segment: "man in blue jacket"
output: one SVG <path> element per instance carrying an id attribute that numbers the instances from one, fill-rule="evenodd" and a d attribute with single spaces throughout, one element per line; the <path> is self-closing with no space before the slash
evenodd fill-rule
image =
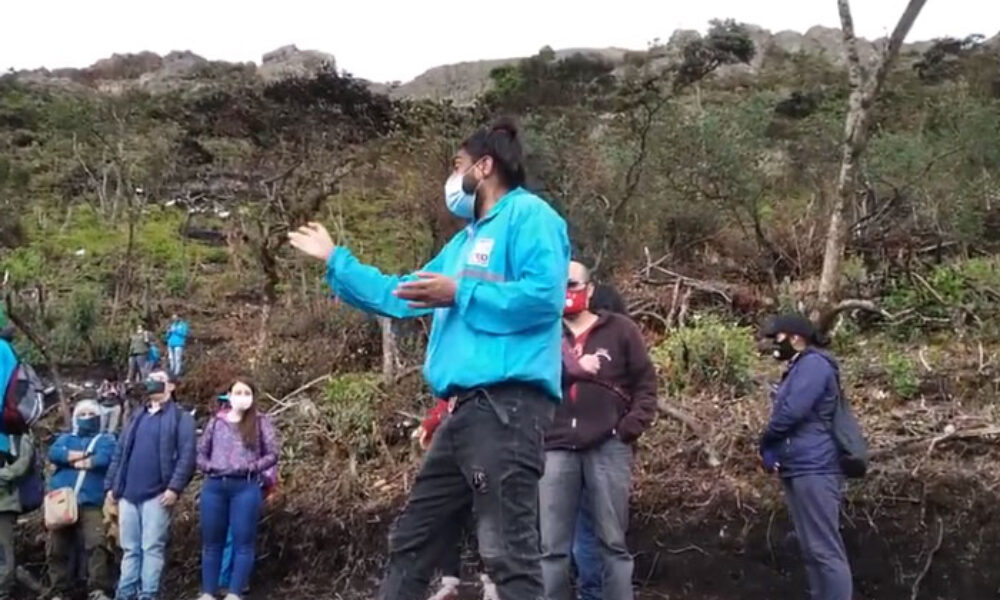
<path id="1" fill-rule="evenodd" d="M 0 410 L 2 410 L 4 402 L 6 398 L 6 393 L 12 377 L 17 367 L 18 360 L 11 344 L 13 332 L 2 306 L 0 306 Z M 0 448 L 3 452 L 8 449 L 9 445 L 4 442 Z"/>
<path id="2" fill-rule="evenodd" d="M 452 414 L 435 434 L 406 506 L 390 533 L 389 564 L 378 597 L 384 600 L 423 600 L 433 570 L 439 563 L 441 546 L 459 539 L 454 530 L 471 507 L 476 515 L 479 552 L 502 600 L 534 600 L 542 597 L 537 520 L 538 483 L 543 466 L 542 435 L 561 396 L 561 319 L 565 298 L 569 250 L 565 223 L 546 202 L 521 187 L 525 178 L 517 129 L 510 123 L 504 122 L 479 130 L 464 142 L 453 161 L 453 172 L 445 186 L 445 205 L 468 223 L 420 273 L 396 278 L 359 263 L 347 248 L 335 246 L 324 227 L 313 223 L 290 235 L 291 245 L 327 264 L 327 279 L 336 296 L 359 309 L 396 318 L 433 315 L 423 374 L 437 397 L 452 398 Z"/>
<path id="3" fill-rule="evenodd" d="M 149 398 L 148 404 L 131 418 L 116 449 L 105 482 L 108 502 L 118 503 L 120 542 L 124 552 L 116 600 L 153 600 L 157 597 L 171 518 L 171 509 L 192 478 L 196 459 L 195 423 L 191 414 L 177 406 L 172 397 L 175 385 L 163 369 L 150 373 L 146 382 Z"/>
<path id="4" fill-rule="evenodd" d="M 819 336 L 812 323 L 802 315 L 789 314 L 776 317 L 763 333 L 773 341 L 772 355 L 778 360 L 788 361 L 788 367 L 773 395 L 772 415 L 760 443 L 762 461 L 766 470 L 778 473 L 782 480 L 788 507 L 803 555 L 812 600 L 852 600 L 852 576 L 839 526 L 840 507 L 843 496 L 844 476 L 840 463 L 841 453 L 830 427 L 837 402 L 841 401 L 838 369 L 835 359 L 816 347 Z"/>
<path id="5" fill-rule="evenodd" d="M 77 586 L 71 569 L 72 557 L 76 551 L 78 538 L 82 537 L 83 555 L 82 560 L 85 566 L 88 600 L 107 600 L 112 584 L 107 556 L 102 548 L 105 537 L 102 508 L 104 497 L 104 480 L 117 444 L 113 435 L 101 433 L 100 407 L 95 400 L 81 400 L 75 405 L 73 413 L 73 430 L 59 436 L 49 450 L 48 459 L 56 468 L 49 482 L 49 491 L 69 487 L 77 491 L 78 519 L 75 525 L 51 531 L 48 549 L 49 573 L 54 593 L 70 597 Z"/>
<path id="6" fill-rule="evenodd" d="M 188 334 L 188 324 L 176 314 L 171 317 L 171 322 L 167 330 L 166 341 L 168 353 L 168 361 L 170 372 L 175 376 L 180 376 L 183 365 L 183 354 Z"/>

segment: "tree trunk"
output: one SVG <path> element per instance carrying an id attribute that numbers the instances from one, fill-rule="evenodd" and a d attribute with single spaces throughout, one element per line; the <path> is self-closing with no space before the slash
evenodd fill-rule
<path id="1" fill-rule="evenodd" d="M 264 305 L 262 306 L 257 336 L 253 353 L 251 357 L 250 364 L 251 372 L 255 373 L 262 358 L 268 339 L 269 324 L 273 303 L 270 299 L 265 299 Z"/>
<path id="2" fill-rule="evenodd" d="M 385 383 L 392 383 L 396 379 L 398 360 L 398 347 L 395 333 L 393 329 L 393 320 L 387 317 L 378 317 L 378 322 L 381 330 L 382 344 L 382 378 Z"/>
<path id="3" fill-rule="evenodd" d="M 826 238 L 823 266 L 818 293 L 818 301 L 811 317 L 817 321 L 827 321 L 821 316 L 830 310 L 837 298 L 848 234 L 845 224 L 845 214 L 857 190 L 856 183 L 860 158 L 867 146 L 872 107 L 904 40 L 926 0 L 910 0 L 877 62 L 873 73 L 867 74 L 860 61 L 850 8 L 848 0 L 837 0 L 842 25 L 844 49 L 847 57 L 850 89 L 849 106 L 841 152 L 841 163 Z"/>

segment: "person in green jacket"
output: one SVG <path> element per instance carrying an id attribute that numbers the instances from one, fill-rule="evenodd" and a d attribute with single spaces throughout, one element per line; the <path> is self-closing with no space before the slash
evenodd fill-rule
<path id="1" fill-rule="evenodd" d="M 137 326 L 135 333 L 130 336 L 129 345 L 129 355 L 127 381 L 130 383 L 135 382 L 140 382 L 145 378 L 147 371 L 147 363 L 149 350 L 151 339 L 148 332 L 141 324 Z"/>
<path id="2" fill-rule="evenodd" d="M 10 436 L 10 449 L 17 449 L 16 453 L 0 453 L 3 465 L 0 469 L 0 600 L 7 600 L 12 597 L 15 580 L 16 566 L 14 544 L 16 520 L 22 511 L 18 490 L 17 481 L 27 473 L 32 462 L 34 450 L 30 434 L 19 436 Z"/>

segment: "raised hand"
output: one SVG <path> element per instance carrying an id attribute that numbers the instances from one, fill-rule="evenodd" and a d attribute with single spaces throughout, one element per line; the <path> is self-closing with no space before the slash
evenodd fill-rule
<path id="1" fill-rule="evenodd" d="M 328 231 L 321 223 L 311 222 L 288 234 L 289 243 L 293 247 L 307 255 L 326 262 L 335 249 L 335 245 Z"/>

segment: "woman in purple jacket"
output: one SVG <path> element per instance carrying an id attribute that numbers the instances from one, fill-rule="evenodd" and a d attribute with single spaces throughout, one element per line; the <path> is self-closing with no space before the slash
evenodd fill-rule
<path id="1" fill-rule="evenodd" d="M 227 600 L 240 600 L 238 592 L 246 588 L 254 565 L 255 541 L 259 514 L 263 501 L 264 473 L 277 464 L 279 449 L 276 432 L 270 420 L 256 409 L 254 387 L 248 378 L 240 377 L 228 391 L 230 410 L 211 419 L 198 444 L 197 465 L 206 478 L 201 494 L 202 552 L 202 600 L 212 600 L 218 590 L 223 551 L 228 529 L 233 533 L 233 565 Z"/>

